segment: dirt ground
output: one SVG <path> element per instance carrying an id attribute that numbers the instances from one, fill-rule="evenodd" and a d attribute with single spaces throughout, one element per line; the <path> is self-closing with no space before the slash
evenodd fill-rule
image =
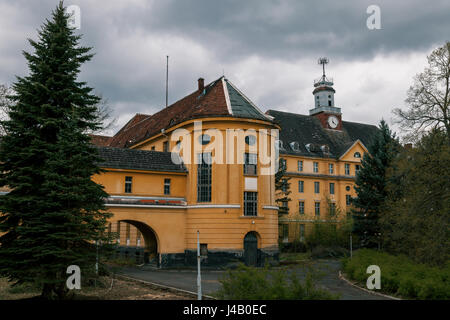
<path id="1" fill-rule="evenodd" d="M 163 289 L 155 288 L 149 286 L 141 283 L 117 278 L 112 282 L 112 278 L 106 277 L 102 277 L 96 287 L 92 286 L 88 287 L 84 287 L 80 290 L 75 290 L 75 295 L 74 299 L 81 300 L 194 300 L 194 297 L 180 293 L 171 292 Z M 6 278 L 0 278 L 0 300 L 8 300 L 29 299 L 37 296 L 41 293 L 37 289 L 29 285 L 22 285 L 15 287 L 11 287 Z"/>

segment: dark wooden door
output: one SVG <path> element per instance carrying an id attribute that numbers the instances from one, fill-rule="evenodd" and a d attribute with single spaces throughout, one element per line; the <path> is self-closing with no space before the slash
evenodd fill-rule
<path id="1" fill-rule="evenodd" d="M 244 260 L 246 265 L 249 266 L 257 266 L 257 245 L 258 247 L 257 239 L 256 235 L 253 233 L 249 233 L 245 236 L 244 241 Z"/>

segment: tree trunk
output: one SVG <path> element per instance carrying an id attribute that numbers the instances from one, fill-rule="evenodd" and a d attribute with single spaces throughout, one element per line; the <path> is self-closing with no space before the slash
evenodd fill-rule
<path id="1" fill-rule="evenodd" d="M 53 296 L 54 286 L 50 284 L 44 284 L 43 287 L 41 295 L 42 298 L 46 300 L 53 300 Z"/>
<path id="2" fill-rule="evenodd" d="M 66 300 L 68 297 L 69 289 L 67 288 L 65 283 L 61 283 L 55 287 L 55 292 L 59 300 Z"/>

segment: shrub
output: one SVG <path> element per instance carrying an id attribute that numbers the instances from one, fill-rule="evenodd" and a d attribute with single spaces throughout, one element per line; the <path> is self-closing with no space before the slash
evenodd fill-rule
<path id="1" fill-rule="evenodd" d="M 366 270 L 369 265 L 379 265 L 381 272 L 381 291 L 392 294 L 396 294 L 408 299 L 450 299 L 450 266 L 449 262 L 444 268 L 430 266 L 416 263 L 404 255 L 395 256 L 385 252 L 366 249 L 361 249 L 355 252 L 352 259 L 347 258 L 343 260 L 343 269 L 349 278 L 357 281 L 365 285 L 368 277 Z"/>
<path id="2" fill-rule="evenodd" d="M 349 255 L 349 251 L 347 249 L 334 245 L 326 247 L 319 245 L 311 249 L 311 257 L 317 259 L 334 258 L 338 258 L 345 257 Z"/>
<path id="3" fill-rule="evenodd" d="M 294 240 L 294 241 L 286 243 L 280 241 L 279 244 L 279 248 L 281 252 L 286 253 L 302 253 L 307 251 L 307 247 L 305 243 L 300 241 L 301 240 Z"/>
<path id="4" fill-rule="evenodd" d="M 352 229 L 353 221 L 351 217 L 346 217 L 341 220 L 335 220 L 325 219 L 325 221 L 314 221 L 311 232 L 306 236 L 306 243 L 307 247 L 311 250 L 317 246 L 328 247 L 332 247 L 334 248 L 339 247 L 347 249 L 349 248 L 349 237 Z M 353 239 L 353 244 L 357 243 L 355 236 Z"/>
<path id="5" fill-rule="evenodd" d="M 217 298 L 221 299 L 238 300 L 321 300 L 337 299 L 336 296 L 323 289 L 317 288 L 316 283 L 316 279 L 310 271 L 304 281 L 300 281 L 295 274 L 287 275 L 286 271 L 282 270 L 269 270 L 267 266 L 261 269 L 250 267 L 240 264 L 238 268 L 234 270 L 228 270 L 220 281 L 222 287 L 216 294 Z"/>

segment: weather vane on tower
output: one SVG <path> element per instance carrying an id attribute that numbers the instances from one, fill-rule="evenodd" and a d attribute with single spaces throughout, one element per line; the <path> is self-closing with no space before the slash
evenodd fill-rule
<path id="1" fill-rule="evenodd" d="M 323 57 L 318 59 L 318 64 L 321 64 L 323 67 L 323 80 L 325 81 L 326 78 L 325 73 L 325 65 L 329 63 L 329 59 L 325 57 Z"/>

